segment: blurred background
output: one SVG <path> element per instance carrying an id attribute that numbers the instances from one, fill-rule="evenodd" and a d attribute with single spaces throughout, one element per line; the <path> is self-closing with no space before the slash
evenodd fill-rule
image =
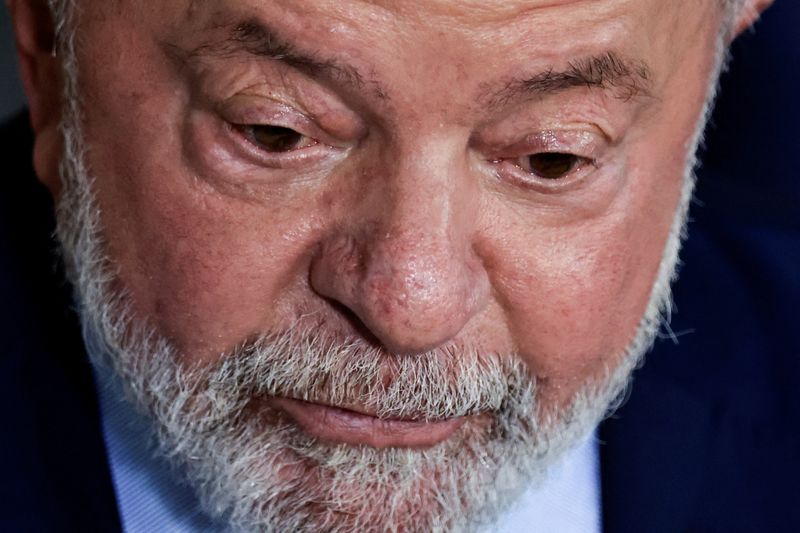
<path id="1" fill-rule="evenodd" d="M 4 4 L 0 8 L 0 122 L 25 104 L 24 98 L 17 71 L 10 18 Z"/>

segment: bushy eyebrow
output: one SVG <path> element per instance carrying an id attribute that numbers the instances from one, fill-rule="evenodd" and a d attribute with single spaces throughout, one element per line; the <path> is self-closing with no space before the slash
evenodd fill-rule
<path id="1" fill-rule="evenodd" d="M 481 101 L 489 108 L 505 106 L 517 100 L 554 95 L 574 88 L 583 87 L 610 90 L 615 97 L 626 100 L 642 95 L 650 95 L 652 73 L 645 62 L 626 59 L 616 52 L 609 51 L 598 55 L 581 58 L 569 62 L 566 68 L 559 70 L 553 67 L 526 77 L 512 79 L 501 88 L 482 97 Z M 257 57 L 278 61 L 303 72 L 313 78 L 327 78 L 361 90 L 365 84 L 364 76 L 356 68 L 331 57 L 323 57 L 316 54 L 300 50 L 276 31 L 257 19 L 248 19 L 227 27 L 227 34 L 223 39 L 199 46 L 189 52 L 189 56 L 231 56 L 244 52 Z M 387 94 L 376 80 L 369 80 L 368 84 L 381 100 L 388 100 Z"/>
<path id="2" fill-rule="evenodd" d="M 360 73 L 354 68 L 330 58 L 323 58 L 311 53 L 299 50 L 287 40 L 281 38 L 277 32 L 255 19 L 250 19 L 232 25 L 226 35 L 222 40 L 204 44 L 194 49 L 188 54 L 192 57 L 205 56 L 232 56 L 243 52 L 257 57 L 281 62 L 305 73 L 314 78 L 327 77 L 360 89 L 365 83 Z"/>
<path id="3" fill-rule="evenodd" d="M 525 78 L 511 80 L 500 90 L 494 93 L 488 98 L 490 106 L 502 106 L 518 98 L 534 96 L 547 96 L 578 87 L 595 88 L 612 91 L 615 96 L 626 101 L 637 96 L 649 96 L 652 78 L 650 68 L 642 61 L 633 61 L 624 59 L 617 53 L 610 51 L 599 55 L 583 58 L 569 62 L 566 69 L 560 70 L 552 68 Z"/>

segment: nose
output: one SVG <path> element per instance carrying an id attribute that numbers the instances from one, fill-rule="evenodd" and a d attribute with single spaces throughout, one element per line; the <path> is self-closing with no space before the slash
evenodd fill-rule
<path id="1" fill-rule="evenodd" d="M 325 240 L 311 267 L 311 285 L 316 292 L 341 304 L 353 312 L 388 351 L 398 354 L 419 353 L 439 346 L 456 337 L 469 321 L 486 305 L 490 291 L 488 275 L 472 244 L 476 233 L 477 190 L 464 176 L 464 169 L 443 157 L 418 157 L 401 158 L 401 164 L 370 179 L 370 191 Z"/>

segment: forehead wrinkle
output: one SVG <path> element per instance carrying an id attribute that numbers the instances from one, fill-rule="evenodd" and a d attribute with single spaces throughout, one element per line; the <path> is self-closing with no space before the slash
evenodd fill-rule
<path id="1" fill-rule="evenodd" d="M 315 79 L 327 79 L 339 84 L 343 84 L 360 91 L 366 86 L 381 100 L 388 100 L 388 96 L 377 80 L 372 79 L 361 73 L 359 69 L 333 56 L 326 57 L 316 52 L 302 50 L 302 43 L 296 43 L 282 35 L 280 31 L 264 21 L 252 16 L 231 21 L 211 22 L 200 29 L 199 33 L 225 33 L 221 38 L 208 39 L 198 45 L 186 49 L 171 43 L 166 43 L 165 47 L 172 56 L 179 55 L 187 63 L 208 58 L 227 59 L 237 57 L 250 57 L 256 60 L 276 61 L 303 73 Z"/>
<path id="2" fill-rule="evenodd" d="M 417 18 L 433 16 L 451 20 L 455 22 L 474 22 L 479 19 L 482 23 L 490 24 L 498 22 L 506 22 L 510 18 L 515 18 L 525 12 L 567 6 L 573 4 L 592 2 L 592 0 L 507 0 L 500 2 L 486 2 L 486 0 L 460 0 L 456 2 L 449 0 L 424 0 L 420 2 L 398 2 L 394 0 L 359 0 L 363 3 L 379 8 L 389 13 L 410 16 Z M 422 3 L 424 7 L 420 9 L 418 3 Z"/>

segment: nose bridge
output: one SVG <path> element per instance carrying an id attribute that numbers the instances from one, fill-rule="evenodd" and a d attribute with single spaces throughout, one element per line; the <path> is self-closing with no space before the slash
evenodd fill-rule
<path id="1" fill-rule="evenodd" d="M 340 252 L 328 254 L 333 263 L 328 265 L 329 279 L 323 283 L 324 276 L 316 276 L 318 286 L 352 310 L 386 347 L 396 353 L 420 352 L 437 346 L 455 337 L 474 314 L 481 308 L 488 290 L 488 280 L 470 244 L 474 230 L 474 216 L 464 216 L 475 198 L 469 191 L 468 179 L 452 151 L 431 139 L 417 139 L 416 149 L 400 150 L 393 159 L 397 163 L 373 181 L 375 189 L 369 196 L 371 204 L 366 218 L 333 238 L 341 244 L 331 247 Z"/>
<path id="2" fill-rule="evenodd" d="M 407 253 L 406 260 L 413 262 L 425 258 L 418 253 L 425 248 L 432 257 L 438 251 L 457 246 L 457 242 L 469 232 L 469 228 L 461 226 L 457 216 L 459 207 L 464 208 L 470 199 L 457 187 L 464 177 L 459 175 L 458 164 L 444 147 L 438 149 L 435 140 L 420 139 L 418 144 L 398 154 L 396 168 L 386 168 L 380 189 L 383 196 L 379 202 L 380 210 L 377 214 L 378 226 L 384 231 L 373 234 L 374 244 L 399 260 Z"/>

